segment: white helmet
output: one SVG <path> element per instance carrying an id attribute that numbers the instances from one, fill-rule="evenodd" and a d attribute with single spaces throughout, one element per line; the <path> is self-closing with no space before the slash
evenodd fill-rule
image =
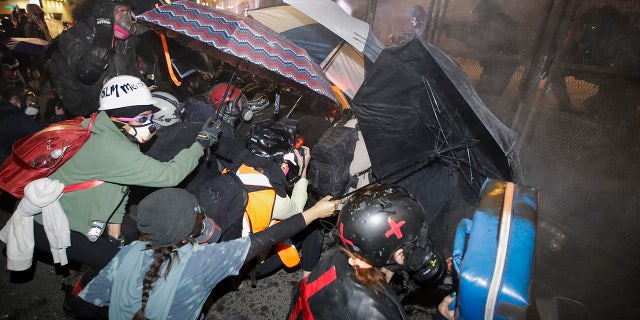
<path id="1" fill-rule="evenodd" d="M 154 113 L 154 121 L 163 126 L 168 126 L 180 121 L 184 108 L 182 104 L 178 100 L 176 97 L 166 92 L 158 91 L 152 93 L 152 97 L 156 98 L 157 101 L 154 105 L 161 110 Z"/>
<path id="2" fill-rule="evenodd" d="M 158 101 L 152 97 L 150 91 L 145 83 L 140 79 L 136 77 L 127 75 L 117 76 L 109 80 L 102 88 L 99 100 L 100 105 L 98 110 L 110 110 L 134 106 L 143 106 L 156 104 Z"/>

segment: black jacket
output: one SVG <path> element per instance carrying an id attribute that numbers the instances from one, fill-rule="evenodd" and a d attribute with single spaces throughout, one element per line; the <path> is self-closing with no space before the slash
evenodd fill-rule
<path id="1" fill-rule="evenodd" d="M 24 113 L 24 111 L 5 101 L 0 101 L 0 163 L 4 161 L 12 152 L 11 146 L 19 139 L 32 134 L 44 128 L 44 124 L 40 123 Z"/>
<path id="2" fill-rule="evenodd" d="M 67 111 L 73 116 L 80 115 L 87 116 L 98 109 L 99 103 L 99 95 L 103 84 L 109 79 L 119 75 L 126 75 L 139 76 L 137 69 L 137 59 L 135 51 L 135 45 L 137 38 L 133 36 L 126 40 L 115 40 L 115 46 L 109 49 L 94 45 L 96 31 L 95 26 L 78 20 L 73 27 L 65 31 L 56 39 L 49 64 L 51 69 L 52 79 L 55 90 L 61 99 Z"/>
<path id="3" fill-rule="evenodd" d="M 336 252 L 322 259 L 309 276 L 301 281 L 293 290 L 293 297 L 288 318 L 303 319 L 303 314 L 308 310 L 316 320 L 329 319 L 327 320 L 344 319 L 381 320 L 408 319 L 396 294 L 387 286 L 383 292 L 376 292 L 364 286 L 356 280 L 352 266 L 348 264 L 348 257 L 338 250 Z M 301 298 L 301 291 L 305 293 Z M 306 299 L 305 295 L 310 297 Z"/>

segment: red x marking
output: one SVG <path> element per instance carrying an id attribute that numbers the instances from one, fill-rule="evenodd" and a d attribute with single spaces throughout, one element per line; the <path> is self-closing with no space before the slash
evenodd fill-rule
<path id="1" fill-rule="evenodd" d="M 308 276 L 303 279 L 300 285 L 300 294 L 295 306 L 289 316 L 288 320 L 296 320 L 302 311 L 302 320 L 313 320 L 314 318 L 309 305 L 309 298 L 315 294 L 320 290 L 336 280 L 336 272 L 335 267 L 332 267 L 314 281 L 308 284 Z"/>
<path id="2" fill-rule="evenodd" d="M 402 239 L 403 235 L 401 231 L 401 227 L 405 224 L 405 221 L 403 220 L 397 223 L 390 218 L 388 218 L 388 221 L 390 228 L 385 234 L 386 238 L 388 238 L 392 235 L 395 235 L 397 239 Z"/>
<path id="3" fill-rule="evenodd" d="M 344 237 L 343 231 L 344 227 L 342 223 L 340 223 L 339 235 L 341 240 L 346 244 L 351 245 L 353 245 L 353 242 L 348 239 Z"/>

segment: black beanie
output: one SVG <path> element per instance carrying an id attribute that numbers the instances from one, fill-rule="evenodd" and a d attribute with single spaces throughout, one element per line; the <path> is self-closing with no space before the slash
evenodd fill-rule
<path id="1" fill-rule="evenodd" d="M 192 232 L 194 228 L 196 218 L 199 210 L 197 200 L 195 196 L 184 189 L 174 188 L 164 188 L 156 191 L 150 194 L 140 201 L 137 210 L 137 226 L 141 233 L 146 234 L 149 241 L 152 245 L 159 247 L 167 247 L 177 243 L 187 238 Z"/>

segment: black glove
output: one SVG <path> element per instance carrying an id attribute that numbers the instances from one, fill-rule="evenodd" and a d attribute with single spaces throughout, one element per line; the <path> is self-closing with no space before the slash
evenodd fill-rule
<path id="1" fill-rule="evenodd" d="M 96 22 L 95 29 L 96 29 L 94 38 L 93 43 L 94 46 L 102 48 L 111 48 L 113 40 L 113 26 L 108 18 L 97 18 L 95 24 Z"/>
<path id="2" fill-rule="evenodd" d="M 218 142 L 218 137 L 221 131 L 221 127 L 222 123 L 221 120 L 214 121 L 210 119 L 206 121 L 201 130 L 196 137 L 196 141 L 200 143 L 205 149 L 212 146 Z"/>
<path id="3" fill-rule="evenodd" d="M 230 101 L 226 103 L 225 103 L 220 107 L 219 114 L 223 121 L 229 124 L 233 127 L 237 119 L 240 114 L 240 110 L 236 107 L 236 101 Z"/>

